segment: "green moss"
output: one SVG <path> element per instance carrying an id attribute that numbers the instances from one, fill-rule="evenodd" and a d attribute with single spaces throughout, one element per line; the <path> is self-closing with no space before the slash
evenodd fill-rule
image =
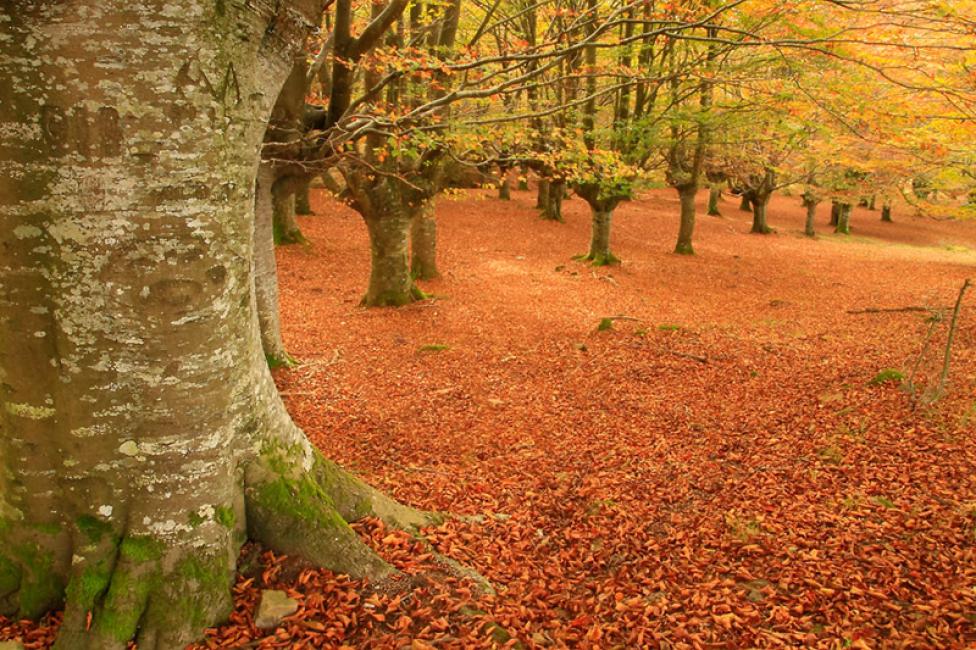
<path id="1" fill-rule="evenodd" d="M 451 346 L 444 344 L 426 344 L 419 347 L 418 346 L 417 353 L 433 352 L 437 352 L 449 350 Z"/>
<path id="2" fill-rule="evenodd" d="M 148 562 L 157 560 L 162 557 L 163 549 L 162 543 L 152 537 L 146 536 L 135 535 L 124 538 L 120 546 L 120 553 L 122 557 L 137 562 Z"/>
<path id="3" fill-rule="evenodd" d="M 21 567 L 21 574 L 18 594 L 19 600 L 19 617 L 34 619 L 61 603 L 65 586 L 62 578 L 53 571 L 53 552 L 44 551 L 33 545 L 26 544 L 15 548 L 14 552 Z"/>
<path id="4" fill-rule="evenodd" d="M 286 352 L 282 357 L 268 354 L 265 355 L 268 366 L 270 369 L 285 368 L 290 368 L 297 365 L 297 361 Z"/>
<path id="5" fill-rule="evenodd" d="M 75 520 L 76 528 L 92 543 L 97 543 L 102 540 L 104 536 L 111 534 L 112 528 L 110 524 L 92 515 L 82 515 Z"/>
<path id="6" fill-rule="evenodd" d="M 90 611 L 94 606 L 96 601 L 109 586 L 111 578 L 111 571 L 107 561 L 99 561 L 91 564 L 72 577 L 66 588 L 66 596 L 73 606 L 79 607 L 83 611 Z"/>
<path id="7" fill-rule="evenodd" d="M 217 506 L 215 510 L 215 520 L 224 527 L 231 529 L 234 527 L 236 520 L 236 516 L 234 511 L 231 507 L 225 506 Z"/>
<path id="8" fill-rule="evenodd" d="M 680 325 L 672 324 L 661 324 L 656 328 L 660 331 L 680 331 L 684 328 Z"/>
<path id="9" fill-rule="evenodd" d="M 607 331 L 613 328 L 613 318 L 602 318 L 597 327 L 597 331 Z"/>
<path id="10" fill-rule="evenodd" d="M 15 591 L 19 587 L 21 579 L 21 570 L 18 564 L 0 554 L 0 598 Z"/>
<path id="11" fill-rule="evenodd" d="M 620 265 L 621 260 L 608 251 L 606 254 L 590 254 L 585 258 L 593 267 L 610 266 Z"/>
<path id="12" fill-rule="evenodd" d="M 35 522 L 28 525 L 32 528 L 47 535 L 56 535 L 61 532 L 62 527 L 59 523 L 53 522 Z"/>
<path id="13" fill-rule="evenodd" d="M 903 382 L 905 378 L 903 373 L 896 369 L 889 369 L 891 368 L 882 370 L 869 381 L 869 385 L 879 385 L 891 382 L 899 383 Z"/>
<path id="14" fill-rule="evenodd" d="M 195 528 L 199 526 L 207 520 L 195 511 L 191 511 L 188 515 L 188 521 L 191 527 Z"/>
<path id="15" fill-rule="evenodd" d="M 108 592 L 95 620 L 94 632 L 96 636 L 107 637 L 119 643 L 126 643 L 134 637 L 143 614 L 149 595 L 159 582 L 158 570 L 146 571 L 143 566 L 137 569 L 123 565 L 117 569 L 112 576 Z"/>
<path id="16" fill-rule="evenodd" d="M 691 256 L 695 255 L 695 253 L 692 245 L 690 244 L 679 244 L 675 246 L 674 254 Z"/>

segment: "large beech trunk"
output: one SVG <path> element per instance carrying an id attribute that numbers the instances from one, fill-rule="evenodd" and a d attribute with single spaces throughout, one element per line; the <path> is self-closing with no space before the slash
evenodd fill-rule
<path id="1" fill-rule="evenodd" d="M 709 191 L 709 198 L 707 212 L 708 216 L 722 216 L 719 207 L 722 191 L 721 187 L 717 186 L 712 186 Z"/>
<path id="2" fill-rule="evenodd" d="M 837 223 L 835 227 L 835 233 L 842 234 L 850 234 L 850 218 L 852 210 L 852 204 L 843 203 L 838 206 Z"/>
<path id="3" fill-rule="evenodd" d="M 550 182 L 546 179 L 540 179 L 538 183 L 537 192 L 536 208 L 542 210 L 546 209 L 549 204 L 550 186 Z"/>
<path id="4" fill-rule="evenodd" d="M 760 234 L 768 234 L 772 233 L 772 229 L 768 226 L 767 219 L 767 206 L 771 195 L 757 195 L 750 198 L 753 209 L 753 221 L 751 233 Z"/>
<path id="5" fill-rule="evenodd" d="M 543 207 L 541 216 L 545 220 L 563 222 L 562 205 L 566 191 L 565 181 L 561 180 L 550 180 L 547 185 L 546 201 Z"/>
<path id="6" fill-rule="evenodd" d="M 399 206 L 387 206 L 381 212 L 364 217 L 369 236 L 371 256 L 371 270 L 367 292 L 362 301 L 364 306 L 401 306 L 412 302 L 421 297 L 413 282 L 410 270 L 409 244 L 412 216 L 406 208 L 395 209 Z"/>
<path id="7" fill-rule="evenodd" d="M 693 184 L 676 188 L 679 194 L 680 204 L 680 220 L 678 236 L 674 252 L 683 255 L 694 255 L 693 242 L 693 237 L 696 217 L 695 202 L 698 186 Z"/>
<path id="8" fill-rule="evenodd" d="M 433 200 L 425 200 L 415 209 L 411 226 L 411 274 L 415 279 L 430 280 L 439 277 L 436 260 L 437 227 Z"/>
<path id="9" fill-rule="evenodd" d="M 262 347 L 269 366 L 274 367 L 293 364 L 293 360 L 287 353 L 281 334 L 278 279 L 275 252 L 275 241 L 273 221 L 274 208 L 273 187 L 277 176 L 271 164 L 262 163 L 259 167 L 255 193 L 254 262 L 254 278 L 257 314 L 259 319 Z"/>
<path id="10" fill-rule="evenodd" d="M 311 207 L 310 199 L 311 181 L 311 176 L 302 175 L 296 178 L 295 185 L 295 214 L 300 215 L 310 215 L 314 213 Z"/>
<path id="11" fill-rule="evenodd" d="M 806 214 L 804 234 L 809 237 L 813 237 L 816 235 L 815 226 L 815 219 L 818 202 L 814 200 L 804 199 L 803 205 L 806 209 Z"/>
<path id="12" fill-rule="evenodd" d="M 603 266 L 619 264 L 620 260 L 611 252 L 610 241 L 613 210 L 604 208 L 600 209 L 591 207 L 592 219 L 591 239 L 589 251 L 584 259 L 594 266 Z"/>
<path id="13" fill-rule="evenodd" d="M 296 219 L 296 196 L 302 178 L 293 176 L 284 176 L 275 180 L 271 188 L 274 239 L 275 244 L 284 245 L 306 242 Z"/>
<path id="14" fill-rule="evenodd" d="M 76 0 L 8 3 L 0 31 L 0 366 L 0 614 L 28 617 L 65 605 L 58 649 L 122 650 L 133 637 L 141 650 L 180 648 L 231 612 L 230 590 L 239 549 L 246 537 L 340 572 L 378 578 L 394 570 L 359 541 L 346 522 L 375 513 L 392 525 L 422 526 L 430 517 L 399 505 L 323 458 L 292 423 L 281 404 L 262 352 L 252 270 L 255 172 L 266 120 L 296 47 L 321 8 L 314 2 Z"/>

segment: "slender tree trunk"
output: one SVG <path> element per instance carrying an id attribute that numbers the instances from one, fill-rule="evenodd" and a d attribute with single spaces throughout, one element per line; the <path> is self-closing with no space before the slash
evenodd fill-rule
<path id="1" fill-rule="evenodd" d="M 290 176 L 278 179 L 271 188 L 273 215 L 274 238 L 275 244 L 284 245 L 307 242 L 298 225 L 295 217 L 296 211 L 296 178 Z"/>
<path id="2" fill-rule="evenodd" d="M 721 213 L 719 209 L 719 203 L 722 193 L 721 187 L 717 186 L 711 186 L 709 193 L 709 198 L 707 214 L 710 216 L 721 216 Z"/>
<path id="3" fill-rule="evenodd" d="M 840 208 L 841 204 L 836 200 L 832 202 L 831 207 L 830 220 L 829 225 L 833 226 L 837 226 L 839 219 L 840 212 Z"/>
<path id="4" fill-rule="evenodd" d="M 815 219 L 817 206 L 817 202 L 810 200 L 804 200 L 804 205 L 806 209 L 806 216 L 804 234 L 809 237 L 813 237 L 816 235 L 815 228 Z"/>
<path id="5" fill-rule="evenodd" d="M 314 214 L 311 208 L 310 202 L 311 176 L 301 176 L 296 179 L 295 202 L 295 214 L 300 215 L 310 215 Z"/>
<path id="6" fill-rule="evenodd" d="M 414 278 L 424 280 L 434 279 L 440 276 L 436 263 L 436 231 L 437 231 L 433 200 L 423 202 L 415 211 L 411 228 L 411 272 Z"/>
<path id="7" fill-rule="evenodd" d="M 385 210 L 381 215 L 364 217 L 369 234 L 371 257 L 371 270 L 367 292 L 362 302 L 366 306 L 401 306 L 411 303 L 419 297 L 411 277 L 409 253 L 409 241 L 412 217 L 405 209 L 399 211 Z"/>
<path id="8" fill-rule="evenodd" d="M 536 209 L 545 210 L 549 204 L 550 184 L 547 179 L 540 179 L 538 183 Z"/>
<path id="9" fill-rule="evenodd" d="M 892 222 L 891 209 L 891 205 L 887 203 L 882 204 L 881 217 L 881 222 Z"/>
<path id="10" fill-rule="evenodd" d="M 279 311 L 279 295 L 273 223 L 273 197 L 272 188 L 275 182 L 275 171 L 269 163 L 262 163 L 259 167 L 256 187 L 254 241 L 254 277 L 256 301 L 256 309 L 260 326 L 262 347 L 269 366 L 274 367 L 291 365 L 294 361 L 287 352 L 282 338 Z"/>
<path id="11" fill-rule="evenodd" d="M 602 210 L 591 207 L 592 217 L 591 241 L 588 254 L 584 259 L 594 266 L 605 266 L 619 264 L 620 260 L 611 252 L 610 241 L 613 210 Z"/>
<path id="12" fill-rule="evenodd" d="M 696 214 L 695 205 L 695 200 L 698 189 L 696 185 L 685 185 L 677 189 L 680 200 L 680 223 L 678 236 L 674 252 L 681 255 L 694 255 L 693 238 Z"/>
<path id="13" fill-rule="evenodd" d="M 852 206 L 849 204 L 839 204 L 838 219 L 835 229 L 835 233 L 842 234 L 850 234 L 850 225 L 849 223 L 852 210 Z"/>
<path id="14" fill-rule="evenodd" d="M 872 194 L 869 199 L 868 203 L 867 204 L 867 208 L 872 211 L 876 210 L 876 195 Z"/>
<path id="15" fill-rule="evenodd" d="M 518 180 L 518 191 L 529 191 L 528 174 L 528 169 L 524 166 L 520 168 L 520 172 Z"/>
<path id="16" fill-rule="evenodd" d="M 753 213 L 753 222 L 751 232 L 757 234 L 770 234 L 773 230 L 768 226 L 767 219 L 767 207 L 769 200 L 769 195 L 765 196 L 757 196 L 752 199 Z"/>
<path id="17" fill-rule="evenodd" d="M 163 13 L 123 0 L 78 0 L 68 3 L 8 3 L 0 29 L 0 124 L 0 235 L 0 372 L 4 387 L 0 398 L 0 614 L 31 618 L 64 605 L 57 649 L 123 650 L 131 638 L 144 650 L 181 648 L 229 615 L 236 558 L 245 538 L 339 572 L 379 579 L 395 571 L 358 539 L 346 522 L 373 514 L 401 526 L 429 523 L 429 517 L 402 507 L 323 458 L 288 419 L 262 353 L 252 270 L 255 178 L 258 152 L 270 110 L 306 26 L 317 21 L 321 6 L 288 2 L 169 0 Z"/>
<path id="18" fill-rule="evenodd" d="M 753 208 L 752 203 L 749 197 L 745 192 L 741 196 L 741 200 L 739 208 L 742 211 L 748 212 L 752 212 Z"/>

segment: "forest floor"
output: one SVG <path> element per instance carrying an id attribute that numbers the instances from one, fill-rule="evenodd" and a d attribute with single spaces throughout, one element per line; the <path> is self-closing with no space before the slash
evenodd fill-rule
<path id="1" fill-rule="evenodd" d="M 750 219 L 731 199 L 722 203 L 723 218 L 699 216 L 694 258 L 672 255 L 679 206 L 673 191 L 654 191 L 617 209 L 612 242 L 622 266 L 596 269 L 570 259 L 589 243 L 589 209 L 577 198 L 565 204 L 565 224 L 540 221 L 527 191 L 500 202 L 488 190 L 471 190 L 438 200 L 440 280 L 422 284 L 434 298 L 401 309 L 360 308 L 370 266 L 365 226 L 353 211 L 316 192 L 313 216 L 299 218 L 310 244 L 279 249 L 284 339 L 301 366 L 275 372 L 291 413 L 325 453 L 410 505 L 473 517 L 426 530 L 433 547 L 488 577 L 497 594 L 481 594 L 467 581 L 436 575 L 431 555 L 408 537 L 367 521 L 358 528 L 383 555 L 413 576 L 410 589 L 398 595 L 379 593 L 324 571 L 307 571 L 290 580 L 283 560 L 264 554 L 264 573 L 239 582 L 233 623 L 211 632 L 204 647 L 300 647 L 451 648 L 510 646 L 531 648 L 974 647 L 976 631 L 976 290 L 968 296 L 953 349 L 949 393 L 935 405 L 916 407 L 895 382 L 871 383 L 883 369 L 910 370 L 928 327 L 926 312 L 850 313 L 852 309 L 953 305 L 964 278 L 976 276 L 976 224 L 914 218 L 895 212 L 893 224 L 880 223 L 879 213 L 856 208 L 850 237 L 830 235 L 823 204 L 815 241 L 802 236 L 803 211 L 797 198 L 774 197 L 769 213 L 776 235 L 748 235 Z M 254 630 L 250 617 L 259 588 L 284 585 L 301 603 L 300 610 L 273 633 Z M 939 368 L 946 328 L 939 326 L 921 375 L 930 383 Z M 601 319 L 618 316 L 610 329 L 599 330 Z"/>

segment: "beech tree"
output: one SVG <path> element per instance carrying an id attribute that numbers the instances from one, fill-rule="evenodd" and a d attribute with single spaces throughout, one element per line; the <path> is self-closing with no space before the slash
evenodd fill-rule
<path id="1" fill-rule="evenodd" d="M 0 613 L 29 618 L 65 606 L 57 648 L 123 649 L 134 638 L 142 650 L 180 648 L 231 612 L 230 590 L 239 549 L 246 538 L 352 576 L 388 579 L 395 571 L 360 541 L 346 522 L 376 515 L 394 527 L 417 527 L 434 517 L 400 505 L 326 459 L 313 447 L 284 411 L 262 353 L 251 262 L 253 255 L 254 186 L 259 150 L 272 106 L 307 30 L 319 20 L 319 1 L 172 0 L 134 4 L 128 0 L 38 1 L 9 4 L 0 20 L 0 242 L 0 377 Z"/>

